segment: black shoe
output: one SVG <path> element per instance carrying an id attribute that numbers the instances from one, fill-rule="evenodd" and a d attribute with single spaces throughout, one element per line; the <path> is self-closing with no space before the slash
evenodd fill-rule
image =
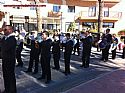
<path id="1" fill-rule="evenodd" d="M 32 70 L 31 70 L 26 70 L 28 71 L 23 71 L 27 73 L 32 72 Z"/>
<path id="2" fill-rule="evenodd" d="M 104 61 L 104 59 L 102 58 L 99 60 Z"/>
<path id="3" fill-rule="evenodd" d="M 104 60 L 104 62 L 107 62 L 109 60 Z"/>
<path id="4" fill-rule="evenodd" d="M 54 67 L 51 69 L 57 70 L 61 69 L 59 68 Z"/>
<path id="5" fill-rule="evenodd" d="M 80 67 L 84 67 L 84 65 L 80 65 Z"/>
<path id="6" fill-rule="evenodd" d="M 44 83 L 47 84 L 48 84 L 52 81 L 50 80 L 48 80 Z"/>
<path id="7" fill-rule="evenodd" d="M 44 77 L 43 78 L 42 76 L 36 79 L 40 80 L 45 79 L 45 77 Z"/>
<path id="8" fill-rule="evenodd" d="M 16 67 L 23 67 L 23 64 L 17 64 Z"/>
<path id="9" fill-rule="evenodd" d="M 67 76 L 69 74 L 66 72 L 61 72 Z"/>
<path id="10" fill-rule="evenodd" d="M 34 71 L 33 74 L 37 74 L 38 72 L 39 71 Z"/>
<path id="11" fill-rule="evenodd" d="M 56 67 L 51 68 L 54 69 L 56 69 Z"/>
<path id="12" fill-rule="evenodd" d="M 60 68 L 56 68 L 56 70 L 60 70 Z"/>
<path id="13" fill-rule="evenodd" d="M 89 66 L 84 66 L 84 68 L 89 68 Z"/>

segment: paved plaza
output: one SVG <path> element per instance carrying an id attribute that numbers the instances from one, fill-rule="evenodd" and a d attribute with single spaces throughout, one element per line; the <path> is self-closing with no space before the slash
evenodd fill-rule
<path id="1" fill-rule="evenodd" d="M 111 55 L 108 62 L 104 62 L 99 60 L 101 56 L 101 52 L 97 52 L 95 48 L 92 49 L 90 68 L 82 68 L 80 67 L 81 63 L 81 59 L 80 57 L 76 55 L 72 55 L 71 62 L 71 75 L 66 76 L 62 73 L 64 70 L 64 65 L 63 52 L 61 55 L 60 66 L 61 64 L 61 69 L 58 71 L 51 69 L 52 71 L 52 82 L 49 83 L 51 84 L 45 84 L 44 81 L 46 80 L 37 80 L 38 76 L 39 78 L 41 74 L 41 68 L 39 65 L 39 73 L 34 75 L 35 74 L 30 73 L 26 73 L 23 71 L 27 70 L 28 63 L 29 59 L 29 49 L 24 49 L 22 53 L 22 58 L 24 62 L 24 67 L 20 68 L 21 67 L 16 67 L 15 71 L 16 71 L 17 90 L 18 92 L 16 93 L 66 93 L 64 92 L 68 93 L 124 93 L 122 92 L 115 92 L 115 91 L 111 92 L 97 92 L 99 90 L 103 88 L 104 85 L 104 89 L 109 89 L 107 90 L 114 89 L 115 85 L 120 79 L 117 74 L 114 73 L 120 71 L 121 80 L 124 80 L 120 82 L 121 83 L 122 83 L 121 87 L 119 85 L 119 89 L 122 88 L 122 90 L 125 90 L 124 86 L 125 80 L 124 82 L 125 74 L 124 68 L 125 66 L 125 60 L 121 58 L 122 53 L 118 51 L 117 54 L 117 58 L 114 60 L 111 59 Z M 4 89 L 3 84 L 1 63 L 1 59 L 0 62 L 0 89 L 2 90 Z M 53 66 L 53 59 L 51 59 L 51 66 Z M 110 83 L 108 87 L 105 81 L 107 81 Z M 98 89 L 97 85 L 101 86 Z M 94 91 L 93 91 L 95 87 L 96 92 Z M 114 84 L 114 86 L 112 86 L 110 85 Z M 113 73 L 113 77 L 112 75 L 111 73 Z M 91 87 L 93 87 L 92 89 L 91 91 Z M 109 80 L 107 79 L 112 78 Z M 111 88 L 107 88 L 110 87 L 111 86 Z M 78 88 L 79 91 L 77 91 Z M 117 90 L 117 89 L 114 90 L 118 91 Z M 75 92 L 76 89 L 77 92 Z M 103 81 L 100 80 L 105 80 Z M 90 83 L 91 82 L 93 83 Z"/>

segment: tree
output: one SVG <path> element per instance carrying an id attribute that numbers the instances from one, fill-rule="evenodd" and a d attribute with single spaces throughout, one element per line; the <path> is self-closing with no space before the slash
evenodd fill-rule
<path id="1" fill-rule="evenodd" d="M 37 21 L 37 31 L 40 32 L 42 31 L 42 21 L 40 15 L 40 7 L 36 7 L 36 11 Z M 39 5 L 39 0 L 34 0 L 35 4 L 38 5 Z"/>
<path id="2" fill-rule="evenodd" d="M 69 26 L 68 27 L 67 32 L 73 31 L 74 30 L 76 26 L 75 22 L 71 22 Z"/>
<path id="3" fill-rule="evenodd" d="M 98 20 L 98 33 L 102 32 L 103 19 L 103 1 L 102 0 L 98 0 L 99 5 L 99 9 Z"/>

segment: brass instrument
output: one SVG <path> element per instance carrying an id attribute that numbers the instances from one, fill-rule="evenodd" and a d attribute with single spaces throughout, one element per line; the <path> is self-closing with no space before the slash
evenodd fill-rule
<path id="1" fill-rule="evenodd" d="M 35 48 L 39 48 L 39 45 L 37 41 L 35 41 Z"/>

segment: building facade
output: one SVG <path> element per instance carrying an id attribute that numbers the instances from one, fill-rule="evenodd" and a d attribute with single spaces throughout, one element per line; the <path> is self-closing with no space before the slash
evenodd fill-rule
<path id="1" fill-rule="evenodd" d="M 56 2 L 53 0 L 40 0 L 39 6 L 40 4 L 40 18 L 42 22 L 41 28 L 43 29 L 47 29 L 51 30 L 55 29 L 59 29 L 63 32 L 66 32 L 69 26 L 72 22 L 75 22 L 76 23 L 75 28 L 81 30 L 79 31 L 89 29 L 92 31 L 97 32 L 97 28 L 99 9 L 99 5 L 98 0 L 57 0 L 57 2 Z M 5 2 L 6 3 L 2 4 L 4 9 L 2 10 L 7 13 L 6 14 L 4 20 L 8 23 L 6 24 L 11 24 L 15 27 L 19 29 L 25 28 L 26 30 L 27 31 L 36 30 L 37 26 L 36 7 L 34 7 L 35 3 L 34 0 L 14 0 L 10 2 L 4 0 Z M 120 1 L 121 0 L 102 0 L 103 2 L 102 16 L 103 26 L 102 24 L 103 28 L 102 33 L 107 28 L 111 28 L 112 33 L 116 32 L 123 28 L 119 28 L 120 23 L 123 17 L 123 11 L 120 10 L 115 7 L 120 7 L 124 0 Z M 9 5 L 13 5 L 14 6 L 9 6 Z M 30 5 L 31 6 L 26 6 L 26 5 Z"/>

